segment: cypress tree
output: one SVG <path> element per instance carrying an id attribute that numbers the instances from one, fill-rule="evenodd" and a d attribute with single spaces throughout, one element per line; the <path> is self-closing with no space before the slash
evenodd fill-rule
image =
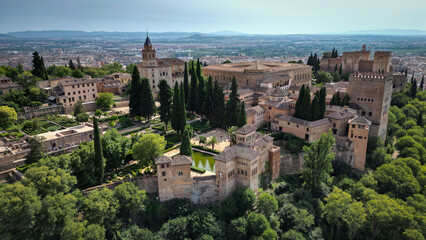
<path id="1" fill-rule="evenodd" d="M 71 70 L 75 70 L 75 66 L 70 58 L 69 63 L 69 67 Z"/>
<path id="2" fill-rule="evenodd" d="M 349 105 L 349 96 L 347 93 L 343 98 L 341 105 L 343 106 L 348 105 Z"/>
<path id="3" fill-rule="evenodd" d="M 326 108 L 326 88 L 324 87 L 322 87 L 320 91 L 319 100 L 320 115 L 320 119 L 324 118 L 324 116 Z"/>
<path id="4" fill-rule="evenodd" d="M 46 80 L 47 80 L 47 73 L 44 65 L 44 61 L 42 57 L 41 58 L 37 51 L 36 50 L 33 54 L 33 61 L 32 59 L 33 64 L 33 68 L 32 73 L 33 75 L 43 79 Z"/>
<path id="5" fill-rule="evenodd" d="M 417 81 L 415 80 L 413 80 L 411 85 L 410 92 L 412 98 L 414 99 L 416 97 L 417 91 Z"/>
<path id="6" fill-rule="evenodd" d="M 160 109 L 159 107 L 160 117 L 161 121 L 164 122 L 165 126 L 165 130 L 167 131 L 167 127 L 171 117 L 171 111 L 172 95 L 172 91 L 170 87 L 165 79 L 161 79 L 158 86 L 159 88 L 159 95 Z"/>
<path id="7" fill-rule="evenodd" d="M 204 113 L 205 117 L 211 120 L 212 113 L 213 109 L 213 85 L 212 78 L 210 75 L 208 78 L 205 95 L 204 108 Z"/>
<path id="8" fill-rule="evenodd" d="M 225 105 L 224 92 L 222 86 L 218 83 L 217 79 L 214 84 L 213 93 L 213 113 L 211 117 L 214 122 L 220 125 L 225 126 L 225 121 L 224 123 L 225 117 L 225 113 L 226 113 L 225 109 Z"/>
<path id="9" fill-rule="evenodd" d="M 184 155 L 192 157 L 192 149 L 191 145 L 190 138 L 189 128 L 185 128 L 183 132 L 182 137 L 180 148 L 180 155 Z"/>
<path id="10" fill-rule="evenodd" d="M 154 115 L 156 110 L 155 103 L 150 86 L 149 81 L 147 78 L 143 78 L 142 80 L 140 104 L 140 115 L 150 121 L 151 117 Z"/>
<path id="11" fill-rule="evenodd" d="M 197 62 L 197 72 L 196 70 L 198 80 L 202 80 L 201 69 L 201 67 L 200 62 L 198 57 Z"/>
<path id="12" fill-rule="evenodd" d="M 180 101 L 179 99 L 180 106 L 179 108 L 180 112 L 179 117 L 180 117 L 179 121 L 180 127 L 180 132 L 183 132 L 187 123 L 186 122 L 186 115 L 185 100 L 184 100 L 185 98 L 183 86 L 182 82 L 180 88 Z"/>
<path id="13" fill-rule="evenodd" d="M 419 91 L 423 91 L 424 87 L 424 76 L 423 74 L 422 79 L 419 87 Z"/>
<path id="14" fill-rule="evenodd" d="M 305 95 L 304 93 L 305 89 L 305 85 L 303 84 L 299 92 L 299 94 L 298 98 L 296 102 L 295 109 L 294 117 L 299 118 L 301 118 L 301 105 L 303 101 L 303 99 Z"/>
<path id="15" fill-rule="evenodd" d="M 311 119 L 311 100 L 309 87 L 308 86 L 306 87 L 305 88 L 303 100 L 300 106 L 301 116 L 302 119 L 310 121 Z"/>
<path id="16" fill-rule="evenodd" d="M 336 96 L 337 98 L 336 94 L 333 94 L 332 99 L 330 101 L 330 105 L 337 105 L 337 103 Z"/>
<path id="17" fill-rule="evenodd" d="M 343 74 L 342 73 L 342 63 L 339 67 L 339 75 Z"/>
<path id="18" fill-rule="evenodd" d="M 237 125 L 238 117 L 239 112 L 237 110 L 239 106 L 240 102 L 239 96 L 237 90 L 238 92 L 238 87 L 235 76 L 234 76 L 232 80 L 231 87 L 231 92 L 229 96 L 229 100 L 226 105 L 226 116 L 227 126 L 235 126 Z"/>
<path id="19" fill-rule="evenodd" d="M 180 113 L 181 115 L 180 106 L 180 93 L 178 83 L 176 82 L 174 87 L 173 96 L 172 106 L 171 113 L 171 126 L 175 131 L 179 132 L 180 130 Z"/>
<path id="20" fill-rule="evenodd" d="M 311 117 L 312 121 L 315 121 L 323 118 L 321 116 L 320 102 L 319 97 L 320 99 L 320 91 L 317 91 L 315 94 L 313 101 L 312 99 L 311 110 Z"/>
<path id="21" fill-rule="evenodd" d="M 43 57 L 41 57 L 41 62 L 42 66 L 43 76 L 42 78 L 45 80 L 48 80 L 48 74 L 46 69 L 45 66 Z"/>
<path id="22" fill-rule="evenodd" d="M 185 103 L 186 105 L 188 101 L 189 91 L 189 85 L 188 74 L 187 63 L 185 62 L 184 79 L 184 89 L 185 99 Z"/>
<path id="23" fill-rule="evenodd" d="M 415 73 L 413 72 L 411 80 L 411 84 L 412 82 L 413 84 L 414 78 Z"/>
<path id="24" fill-rule="evenodd" d="M 338 68 L 336 63 L 334 70 L 334 73 L 338 71 Z"/>
<path id="25" fill-rule="evenodd" d="M 336 105 L 342 106 L 342 102 L 340 96 L 340 92 L 339 90 L 336 94 Z"/>
<path id="26" fill-rule="evenodd" d="M 420 111 L 420 112 L 417 118 L 417 125 L 423 128 L 424 123 L 423 122 L 423 111 Z"/>
<path id="27" fill-rule="evenodd" d="M 197 81 L 197 77 L 195 72 L 194 69 L 191 73 L 191 79 L 189 92 L 188 103 L 188 110 L 192 112 L 194 112 L 196 109 L 196 104 L 197 98 L 196 100 L 197 90 L 197 85 L 198 85 Z M 193 61 L 192 63 L 192 68 L 193 66 Z"/>
<path id="28" fill-rule="evenodd" d="M 140 103 L 141 95 L 140 97 L 141 91 L 140 87 L 141 85 L 140 75 L 137 67 L 136 66 L 133 70 L 131 84 L 129 96 L 129 101 L 130 115 L 133 116 L 140 116 Z"/>
<path id="29" fill-rule="evenodd" d="M 405 70 L 405 74 L 407 77 L 408 73 L 408 68 L 406 68 Z"/>
<path id="30" fill-rule="evenodd" d="M 237 126 L 240 127 L 241 127 L 247 124 L 247 120 L 245 107 L 245 103 L 246 102 L 242 101 L 239 113 L 238 118 Z"/>
<path id="31" fill-rule="evenodd" d="M 311 54 L 308 58 L 307 65 L 313 66 L 313 61 L 312 63 L 313 57 L 312 52 Z"/>
<path id="32" fill-rule="evenodd" d="M 197 79 L 199 79 L 198 83 L 197 92 L 196 100 L 197 98 L 196 107 L 196 111 L 199 115 L 203 115 L 204 113 L 204 107 L 205 91 L 204 80 L 202 77 Z"/>
<path id="33" fill-rule="evenodd" d="M 97 176 L 98 184 L 102 184 L 104 176 L 104 173 L 105 161 L 103 157 L 102 145 L 101 144 L 100 133 L 97 120 L 95 116 L 93 116 L 94 132 L 94 140 L 95 160 L 95 164 L 97 172 L 96 174 Z"/>

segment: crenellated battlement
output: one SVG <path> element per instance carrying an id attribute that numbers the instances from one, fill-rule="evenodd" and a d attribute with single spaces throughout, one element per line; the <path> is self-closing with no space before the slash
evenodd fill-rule
<path id="1" fill-rule="evenodd" d="M 391 74 L 386 73 L 372 72 L 356 72 L 351 74 L 351 77 L 355 78 L 368 79 L 385 79 L 387 77 L 393 75 Z"/>

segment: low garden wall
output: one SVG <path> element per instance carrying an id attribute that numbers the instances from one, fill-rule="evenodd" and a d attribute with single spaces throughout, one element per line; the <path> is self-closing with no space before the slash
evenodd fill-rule
<path id="1" fill-rule="evenodd" d="M 99 190 L 103 188 L 113 189 L 123 183 L 128 182 L 136 182 L 139 190 L 144 190 L 148 193 L 157 193 L 158 191 L 158 184 L 157 175 L 143 175 L 145 176 L 140 176 L 121 180 L 121 181 L 114 182 L 96 186 L 89 188 L 85 189 L 82 193 L 86 194 L 91 191 L 95 190 Z"/>

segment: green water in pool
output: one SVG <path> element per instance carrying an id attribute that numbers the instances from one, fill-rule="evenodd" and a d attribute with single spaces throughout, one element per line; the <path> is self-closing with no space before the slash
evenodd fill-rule
<path id="1" fill-rule="evenodd" d="M 211 172 L 215 173 L 215 160 L 214 160 L 212 155 L 206 154 L 201 152 L 193 151 L 193 163 L 192 165 L 206 170 Z"/>

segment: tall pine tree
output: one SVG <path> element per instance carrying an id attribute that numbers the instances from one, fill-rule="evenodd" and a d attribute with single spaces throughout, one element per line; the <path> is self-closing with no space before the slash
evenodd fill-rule
<path id="1" fill-rule="evenodd" d="M 130 116 L 140 116 L 140 109 L 141 89 L 141 84 L 140 75 L 137 67 L 136 66 L 133 70 L 131 83 L 130 87 L 129 100 Z"/>
<path id="2" fill-rule="evenodd" d="M 410 91 L 410 94 L 413 99 L 416 97 L 417 91 L 417 80 L 413 79 L 415 80 L 412 80 Z"/>
<path id="3" fill-rule="evenodd" d="M 320 117 L 320 119 L 324 118 L 324 116 L 326 108 L 326 88 L 324 87 L 322 87 L 320 91 L 319 98 Z"/>
<path id="4" fill-rule="evenodd" d="M 171 87 L 170 87 L 165 79 L 161 79 L 158 86 L 159 88 L 159 96 L 160 108 L 159 106 L 160 118 L 162 122 L 164 122 L 165 126 L 165 130 L 167 131 L 167 127 L 170 121 L 171 115 L 171 114 L 172 92 Z"/>
<path id="5" fill-rule="evenodd" d="M 32 73 L 33 75 L 43 79 L 43 80 L 47 80 L 47 71 L 46 71 L 43 58 L 41 57 L 37 51 L 36 50 L 33 54 L 33 58 L 32 62 L 33 64 L 33 68 Z"/>
<path id="6" fill-rule="evenodd" d="M 147 78 L 143 78 L 142 81 L 141 91 L 140 106 L 140 116 L 146 118 L 149 122 L 151 118 L 154 115 L 156 110 L 155 103 L 150 86 L 149 81 Z"/>
<path id="7" fill-rule="evenodd" d="M 295 108 L 294 117 L 299 118 L 303 117 L 302 116 L 301 112 L 304 111 L 301 109 L 301 105 L 303 101 L 304 95 L 305 97 L 304 91 L 305 93 L 305 85 L 303 84 L 299 92 L 299 94 L 298 98 L 296 102 Z"/>
<path id="8" fill-rule="evenodd" d="M 231 87 L 231 92 L 229 95 L 229 100 L 226 105 L 226 116 L 227 126 L 236 126 L 237 124 L 239 111 L 236 110 L 240 108 L 239 107 L 240 101 L 238 93 L 238 87 L 235 76 L 234 76 L 232 80 Z"/>
<path id="9" fill-rule="evenodd" d="M 189 92 L 189 84 L 188 73 L 187 64 L 185 61 L 184 77 L 184 82 L 183 80 L 184 88 L 185 100 L 185 104 L 189 103 L 188 102 Z"/>
<path id="10" fill-rule="evenodd" d="M 419 87 L 419 91 L 423 91 L 424 87 L 424 76 L 423 74 L 422 79 Z"/>
<path id="11" fill-rule="evenodd" d="M 69 67 L 71 70 L 75 70 L 75 66 L 70 58 L 69 63 Z"/>
<path id="12" fill-rule="evenodd" d="M 242 101 L 238 117 L 237 126 L 240 127 L 241 127 L 247 124 L 247 120 L 245 107 L 245 103 L 246 102 Z"/>
<path id="13" fill-rule="evenodd" d="M 204 79 L 202 78 L 198 78 L 197 94 L 196 99 L 197 99 L 196 106 L 196 111 L 199 115 L 203 115 L 204 113 L 204 108 L 205 92 Z"/>
<path id="14" fill-rule="evenodd" d="M 196 73 L 193 69 L 193 71 L 191 71 L 191 78 L 189 94 L 188 101 L 188 110 L 192 112 L 196 111 L 196 106 L 197 98 L 196 100 L 197 94 L 197 84 L 198 86 Z M 192 67 L 194 67 L 193 64 L 193 60 L 192 63 Z"/>
<path id="15" fill-rule="evenodd" d="M 96 175 L 97 180 L 98 184 L 102 184 L 103 182 L 104 174 L 105 160 L 103 156 L 103 152 L 101 142 L 100 133 L 97 120 L 95 116 L 93 116 L 94 132 L 94 143 L 95 157 Z"/>
<path id="16" fill-rule="evenodd" d="M 173 93 L 173 97 L 171 113 L 171 126 L 175 131 L 179 132 L 180 130 L 180 113 L 181 115 L 180 106 L 180 92 L 179 87 L 177 82 L 176 81 Z"/>
<path id="17" fill-rule="evenodd" d="M 307 120 L 310 121 L 311 119 L 311 102 L 310 91 L 308 86 L 306 86 L 304 91 L 304 95 L 303 100 L 300 106 L 301 114 L 301 119 Z"/>
<path id="18" fill-rule="evenodd" d="M 180 101 L 179 99 L 180 106 L 179 108 L 180 112 L 179 116 L 180 118 L 179 122 L 180 126 L 180 132 L 183 132 L 187 123 L 186 122 L 186 115 L 185 98 L 183 85 L 181 82 L 180 91 Z"/>
<path id="19" fill-rule="evenodd" d="M 311 104 L 311 117 L 312 121 L 316 121 L 317 120 L 322 119 L 320 105 L 320 91 L 318 91 L 316 92 Z"/>
<path id="20" fill-rule="evenodd" d="M 189 128 L 185 128 L 183 132 L 182 137 L 180 148 L 180 155 L 184 155 L 192 157 L 192 148 L 190 140 L 190 132 Z"/>
<path id="21" fill-rule="evenodd" d="M 196 71 L 197 77 L 199 81 L 202 80 L 201 67 L 201 65 L 198 57 L 197 62 L 197 69 Z"/>
<path id="22" fill-rule="evenodd" d="M 212 120 L 211 117 L 213 110 L 213 85 L 212 78 L 210 75 L 208 78 L 205 94 L 204 107 L 204 114 L 207 119 Z"/>
<path id="23" fill-rule="evenodd" d="M 226 112 L 225 110 L 226 108 L 224 96 L 224 92 L 222 86 L 218 83 L 217 79 L 214 84 L 213 93 L 213 113 L 211 117 L 213 121 L 214 122 L 222 126 L 226 126 L 225 119 Z"/>

